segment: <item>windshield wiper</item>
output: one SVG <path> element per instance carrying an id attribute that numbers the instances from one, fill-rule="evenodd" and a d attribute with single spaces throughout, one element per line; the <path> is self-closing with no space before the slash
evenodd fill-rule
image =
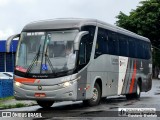
<path id="1" fill-rule="evenodd" d="M 50 68 L 51 66 L 52 73 L 54 73 L 55 74 L 53 65 L 52 65 L 51 61 L 48 56 L 47 54 L 48 44 L 45 52 L 45 65 L 46 63 L 46 59 L 48 61 Z"/>
<path id="2" fill-rule="evenodd" d="M 40 54 L 41 45 L 40 44 L 39 49 L 36 55 L 32 61 L 32 62 L 28 68 L 26 73 L 29 73 L 32 69 L 35 62 L 36 62 L 36 66 L 37 64 L 37 62 L 39 58 Z"/>

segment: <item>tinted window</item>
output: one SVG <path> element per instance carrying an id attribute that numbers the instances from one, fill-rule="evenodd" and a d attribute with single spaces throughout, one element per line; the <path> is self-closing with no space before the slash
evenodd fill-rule
<path id="1" fill-rule="evenodd" d="M 118 55 L 119 47 L 117 36 L 117 34 L 116 33 L 111 31 L 107 31 L 107 41 L 108 49 L 108 53 L 114 55 Z"/>
<path id="2" fill-rule="evenodd" d="M 91 55 L 93 42 L 94 38 L 95 30 L 95 26 L 83 26 L 81 29 L 81 31 L 87 31 L 90 33 L 86 35 L 81 38 L 79 49 L 78 61 L 79 69 L 83 68 L 83 66 L 84 66 L 89 62 Z"/>
<path id="3" fill-rule="evenodd" d="M 86 35 L 88 36 L 84 36 L 86 37 L 82 39 L 86 39 L 84 40 L 82 41 L 87 41 L 85 43 L 87 47 L 86 48 L 86 63 L 88 63 L 89 62 L 92 50 L 93 43 L 95 31 L 95 28 L 97 27 L 93 26 L 84 26 L 80 29 L 83 31 L 87 31 L 90 33 Z"/>
<path id="4" fill-rule="evenodd" d="M 88 31 L 89 32 L 88 37 L 89 42 L 90 40 L 90 43 L 93 43 L 94 36 L 95 32 L 95 28 L 97 27 L 94 26 L 83 26 L 81 29 L 81 31 Z"/>
<path id="5" fill-rule="evenodd" d="M 119 34 L 118 39 L 119 37 L 119 55 L 122 56 L 128 56 L 129 55 L 128 50 L 128 37 L 124 35 Z"/>
<path id="6" fill-rule="evenodd" d="M 86 41 L 84 37 L 81 39 L 80 45 L 79 54 L 79 64 L 85 64 L 86 62 L 86 42 L 85 44 Z"/>
<path id="7" fill-rule="evenodd" d="M 82 37 L 80 43 L 79 56 L 78 57 L 79 59 L 78 64 L 80 65 L 79 69 L 83 68 L 89 61 L 90 60 L 92 45 L 92 43 L 90 43 L 89 38 L 89 37 L 90 36 L 86 35 Z"/>
<path id="8" fill-rule="evenodd" d="M 150 59 L 151 55 L 150 56 L 151 53 L 150 44 L 146 42 L 144 42 L 144 58 L 146 59 Z"/>
<path id="9" fill-rule="evenodd" d="M 107 30 L 100 28 L 99 27 L 98 31 L 96 47 L 95 54 L 95 58 L 103 54 L 109 54 L 113 55 L 124 56 L 134 58 L 147 59 L 151 58 L 151 47 L 150 43 L 147 42 L 142 40 L 138 39 L 125 35 L 113 32 L 114 31 Z"/>
<path id="10" fill-rule="evenodd" d="M 103 54 L 107 54 L 108 53 L 108 49 L 107 40 L 106 33 L 104 29 L 99 28 L 98 33 L 96 47 L 95 54 L 95 58 L 97 58 L 99 56 Z"/>
<path id="11" fill-rule="evenodd" d="M 137 48 L 136 46 L 137 50 L 137 57 L 139 58 L 143 58 L 143 46 L 141 41 L 137 40 L 136 39 L 136 44 Z"/>
<path id="12" fill-rule="evenodd" d="M 130 37 L 128 40 L 128 45 L 129 53 L 129 57 L 137 58 L 135 57 L 137 57 L 136 52 L 136 48 L 135 41 L 136 43 L 135 39 Z"/>
<path id="13" fill-rule="evenodd" d="M 136 42 L 137 54 L 137 58 L 146 59 L 150 59 L 151 57 L 151 47 L 150 43 L 143 41 L 137 39 Z"/>

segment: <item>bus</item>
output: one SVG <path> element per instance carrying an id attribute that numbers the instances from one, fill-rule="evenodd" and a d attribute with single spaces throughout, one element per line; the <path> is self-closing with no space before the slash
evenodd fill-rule
<path id="1" fill-rule="evenodd" d="M 18 37 L 19 41 L 16 54 L 16 60 L 14 72 L 14 95 L 17 100 L 36 100 L 39 105 L 44 108 L 51 107 L 55 101 L 83 101 L 84 105 L 94 106 L 99 104 L 101 99 L 103 99 L 109 96 L 120 95 L 125 95 L 127 99 L 140 98 L 141 92 L 146 92 L 151 90 L 152 82 L 152 66 L 151 43 L 149 39 L 124 29 L 95 19 L 67 18 L 39 21 L 30 23 L 25 26 L 20 34 L 13 35 L 7 39 L 6 50 L 9 51 L 11 42 L 14 39 Z"/>

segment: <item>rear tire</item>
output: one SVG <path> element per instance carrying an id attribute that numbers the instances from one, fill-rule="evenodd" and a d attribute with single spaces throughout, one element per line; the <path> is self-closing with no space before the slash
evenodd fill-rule
<path id="1" fill-rule="evenodd" d="M 53 105 L 54 101 L 37 101 L 38 105 L 42 107 L 43 108 L 49 108 Z"/>
<path id="2" fill-rule="evenodd" d="M 128 94 L 127 93 L 126 97 L 128 100 L 133 99 L 139 99 L 140 97 L 141 92 L 140 83 L 138 81 L 136 88 L 136 93 Z"/>
<path id="3" fill-rule="evenodd" d="M 100 87 L 98 83 L 95 83 L 93 91 L 93 95 L 91 99 L 87 100 L 84 100 L 83 103 L 84 105 L 91 106 L 95 106 L 99 104 L 101 99 L 101 91 Z"/>
<path id="4" fill-rule="evenodd" d="M 140 83 L 138 81 L 136 89 L 136 93 L 133 93 L 133 98 L 139 99 L 141 94 L 141 92 Z"/>

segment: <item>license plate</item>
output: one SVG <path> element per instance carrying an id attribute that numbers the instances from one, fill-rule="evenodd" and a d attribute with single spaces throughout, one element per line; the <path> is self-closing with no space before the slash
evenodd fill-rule
<path id="1" fill-rule="evenodd" d="M 38 97 L 46 97 L 46 94 L 44 93 L 35 93 L 35 95 L 33 96 Z"/>

